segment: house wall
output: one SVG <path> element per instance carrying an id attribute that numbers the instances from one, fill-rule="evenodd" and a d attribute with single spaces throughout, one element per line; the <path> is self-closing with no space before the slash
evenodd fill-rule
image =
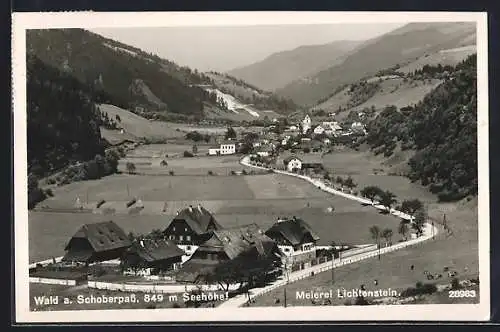
<path id="1" fill-rule="evenodd" d="M 221 144 L 220 149 L 220 151 L 221 155 L 225 155 L 234 154 L 236 153 L 236 149 L 235 144 Z"/>
<path id="2" fill-rule="evenodd" d="M 287 165 L 287 170 L 291 172 L 296 168 L 299 169 L 303 168 L 302 167 L 302 162 L 298 159 L 292 159 Z"/>
<path id="3" fill-rule="evenodd" d="M 199 245 L 204 241 L 204 237 L 199 235 L 191 229 L 189 225 L 183 220 L 178 220 L 174 219 L 167 228 L 164 232 L 167 239 L 172 241 L 179 245 Z"/>

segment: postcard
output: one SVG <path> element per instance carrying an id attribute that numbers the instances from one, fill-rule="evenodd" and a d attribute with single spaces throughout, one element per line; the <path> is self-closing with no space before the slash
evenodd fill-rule
<path id="1" fill-rule="evenodd" d="M 130 13 L 77 12 L 13 13 L 12 46 L 15 179 L 15 316 L 19 323 L 158 322 L 181 323 L 193 322 L 464 321 L 489 320 L 489 222 L 487 13 L 429 12 L 138 12 Z"/>

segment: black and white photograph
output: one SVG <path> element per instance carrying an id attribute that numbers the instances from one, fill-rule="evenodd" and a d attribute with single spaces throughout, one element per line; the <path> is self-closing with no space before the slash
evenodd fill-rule
<path id="1" fill-rule="evenodd" d="M 23 322 L 181 321 L 436 320 L 484 320 L 489 318 L 489 221 L 487 26 L 486 13 L 380 12 L 256 13 L 119 13 L 64 12 L 13 14 L 13 88 L 14 104 L 16 317 Z"/>

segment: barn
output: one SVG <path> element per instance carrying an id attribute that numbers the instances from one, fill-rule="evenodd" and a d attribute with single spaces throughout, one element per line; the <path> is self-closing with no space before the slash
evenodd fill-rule
<path id="1" fill-rule="evenodd" d="M 100 262 L 120 258 L 122 255 L 132 244 L 123 230 L 112 221 L 108 221 L 99 223 L 85 224 L 79 229 L 68 242 L 65 248 L 66 253 L 62 260 L 66 262 L 74 262 L 87 263 Z"/>
<path id="2" fill-rule="evenodd" d="M 181 262 L 184 251 L 179 248 L 175 243 L 164 239 L 149 239 L 140 239 L 127 249 L 122 258 L 122 262 L 124 262 L 126 266 L 132 269 L 142 269 L 146 275 L 155 275 L 164 272 L 174 270 L 180 267 Z"/>

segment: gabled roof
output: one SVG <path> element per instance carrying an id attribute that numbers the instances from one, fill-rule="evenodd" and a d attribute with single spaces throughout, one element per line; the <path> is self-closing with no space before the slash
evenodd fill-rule
<path id="1" fill-rule="evenodd" d="M 129 247 L 131 243 L 124 231 L 112 221 L 98 223 L 86 224 L 81 227 L 74 235 L 64 250 L 69 250 L 69 245 L 73 239 L 82 238 L 88 240 L 88 241 L 95 252 L 99 252 L 121 248 Z"/>
<path id="2" fill-rule="evenodd" d="M 211 213 L 200 205 L 196 207 L 188 207 L 182 210 L 174 217 L 173 221 L 178 220 L 184 220 L 189 226 L 192 230 L 198 234 L 202 234 L 207 232 L 210 222 L 213 222 L 215 226 L 215 229 L 221 229 L 222 227 L 215 219 Z"/>
<path id="3" fill-rule="evenodd" d="M 135 253 L 145 261 L 150 262 L 158 261 L 181 256 L 184 255 L 184 251 L 181 250 L 177 245 L 170 241 L 162 239 L 155 240 L 149 239 L 144 239 L 135 244 L 127 250 L 131 252 Z"/>
<path id="4" fill-rule="evenodd" d="M 296 245 L 301 243 L 304 237 L 308 234 L 316 241 L 319 240 L 319 237 L 305 221 L 299 218 L 292 218 L 287 220 L 277 222 L 266 231 L 266 233 L 269 237 L 273 233 L 279 233 L 293 245 Z"/>
<path id="5" fill-rule="evenodd" d="M 214 231 L 213 236 L 198 248 L 198 250 L 217 252 L 225 252 L 229 259 L 234 259 L 243 253 L 248 252 L 253 249 L 257 251 L 259 255 L 267 255 L 275 246 L 275 242 L 265 234 L 255 223 L 247 225 Z"/>

